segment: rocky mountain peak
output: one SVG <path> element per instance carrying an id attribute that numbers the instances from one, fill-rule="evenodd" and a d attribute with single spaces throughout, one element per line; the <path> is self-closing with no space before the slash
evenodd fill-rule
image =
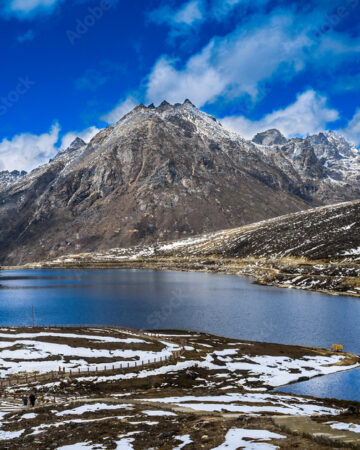
<path id="1" fill-rule="evenodd" d="M 178 103 L 172 104 L 167 101 L 168 100 L 164 100 L 157 106 L 156 107 L 154 103 L 150 103 L 147 107 L 143 104 L 138 104 L 135 108 L 127 114 L 130 114 L 134 112 L 150 110 L 155 110 L 161 112 L 187 107 L 190 108 L 199 109 L 188 99 L 184 99 L 186 100 L 182 103 Z"/>
<path id="2" fill-rule="evenodd" d="M 143 104 L 142 103 L 138 105 L 132 110 L 135 112 L 143 110 L 145 110 L 148 108 Z"/>
<path id="3" fill-rule="evenodd" d="M 185 99 L 184 103 L 183 104 L 183 105 L 187 105 L 192 107 L 196 107 L 195 106 L 189 99 Z"/>
<path id="4" fill-rule="evenodd" d="M 253 137 L 252 142 L 256 143 L 256 144 L 272 146 L 270 145 L 280 145 L 284 144 L 288 141 L 287 140 L 278 129 L 270 129 L 263 132 L 258 133 Z"/>
<path id="5" fill-rule="evenodd" d="M 337 161 L 346 158 L 354 158 L 358 159 L 360 155 L 359 149 L 354 145 L 350 143 L 342 136 L 332 131 L 328 131 L 324 132 L 321 132 L 315 135 L 309 136 L 305 139 L 314 147 L 315 154 L 327 164 L 328 164 L 332 161 Z"/>
<path id="6" fill-rule="evenodd" d="M 79 137 L 76 137 L 72 142 L 68 148 L 70 150 L 76 150 L 86 145 L 85 141 Z"/>
<path id="7" fill-rule="evenodd" d="M 172 105 L 168 102 L 165 100 L 164 99 L 161 103 L 156 109 L 160 111 L 165 111 L 173 108 L 173 105 Z"/>

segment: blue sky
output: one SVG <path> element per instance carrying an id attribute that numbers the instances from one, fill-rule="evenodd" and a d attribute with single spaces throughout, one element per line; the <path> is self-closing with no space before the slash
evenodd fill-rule
<path id="1" fill-rule="evenodd" d="M 114 122 L 139 102 L 159 104 L 164 98 L 173 103 L 188 98 L 203 110 L 223 119 L 224 125 L 248 137 L 263 129 L 277 127 L 287 136 L 306 135 L 326 129 L 338 130 L 356 145 L 360 145 L 360 0 L 320 0 L 307 2 L 286 0 L 158 0 L 0 0 L 0 44 L 2 59 L 0 93 L 0 169 L 31 169 L 46 161 L 78 135 L 88 141 L 96 131 Z"/>

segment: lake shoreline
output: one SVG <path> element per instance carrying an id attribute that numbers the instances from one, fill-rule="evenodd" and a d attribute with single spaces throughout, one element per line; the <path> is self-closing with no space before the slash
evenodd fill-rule
<path id="1" fill-rule="evenodd" d="M 252 279 L 256 284 L 281 288 L 304 290 L 337 296 L 341 295 L 351 297 L 360 298 L 360 278 L 344 276 L 350 270 L 354 270 L 355 263 L 346 261 L 313 261 L 302 258 L 283 258 L 275 259 L 253 258 L 231 258 L 215 256 L 192 256 L 182 257 L 178 256 L 118 257 L 107 257 L 103 255 L 80 254 L 78 255 L 68 255 L 52 261 L 45 261 L 18 266 L 2 266 L 0 270 L 51 269 L 137 269 L 142 270 L 216 273 L 240 276 Z"/>

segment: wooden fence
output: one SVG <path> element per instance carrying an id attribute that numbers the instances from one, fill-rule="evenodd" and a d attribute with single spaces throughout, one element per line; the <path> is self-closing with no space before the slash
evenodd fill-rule
<path id="1" fill-rule="evenodd" d="M 36 373 L 33 374 L 15 375 L 5 378 L 0 378 L 0 389 L 16 385 L 50 381 L 55 382 L 65 377 L 76 378 L 82 376 L 97 376 L 101 374 L 107 374 L 128 371 L 131 369 L 136 369 L 164 363 L 171 360 L 176 360 L 184 352 L 184 346 L 179 350 L 172 351 L 172 355 L 162 356 L 144 361 L 129 361 L 124 363 L 104 365 L 103 367 L 71 369 L 59 368 L 59 370 L 40 374 Z M 169 342 L 175 345 L 180 344 L 163 336 L 157 335 L 156 333 L 146 332 L 142 330 L 136 330 L 129 328 L 112 325 L 101 326 L 101 325 L 51 325 L 38 327 L 42 328 L 83 328 L 116 329 L 125 333 L 135 335 L 139 337 L 145 337 Z M 23 328 L 25 327 L 10 327 L 12 328 Z"/>

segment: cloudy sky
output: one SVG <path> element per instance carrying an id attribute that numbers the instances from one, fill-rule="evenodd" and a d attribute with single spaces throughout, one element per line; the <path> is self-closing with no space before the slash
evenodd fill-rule
<path id="1" fill-rule="evenodd" d="M 0 170 L 31 169 L 46 161 L 78 135 L 88 140 L 100 129 L 115 122 L 137 103 L 182 102 L 186 97 L 203 110 L 222 119 L 225 125 L 248 138 L 260 130 L 276 127 L 288 136 L 306 135 L 326 129 L 337 130 L 360 146 L 360 0 L 311 0 L 307 1 L 275 0 L 157 0 L 0 0 L 0 45 L 2 60 L 0 75 Z"/>

